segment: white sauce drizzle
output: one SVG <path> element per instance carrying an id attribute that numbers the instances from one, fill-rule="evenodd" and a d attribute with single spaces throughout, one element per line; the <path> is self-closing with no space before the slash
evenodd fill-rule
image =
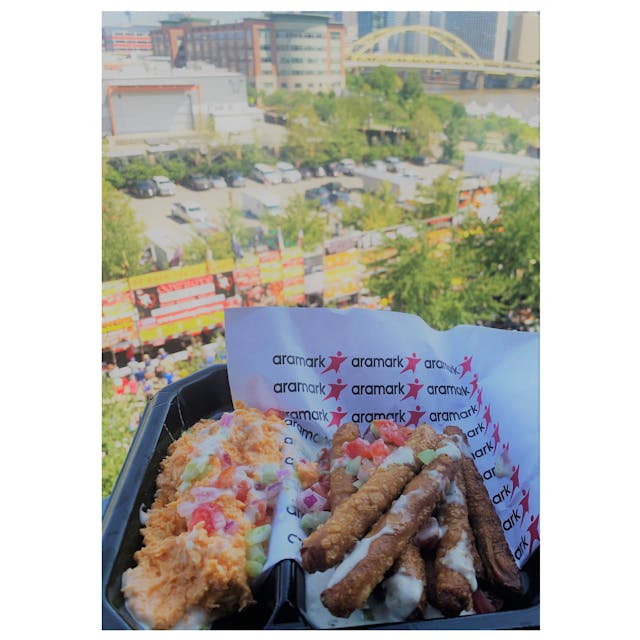
<path id="1" fill-rule="evenodd" d="M 405 619 L 415 610 L 419 603 L 423 592 L 423 585 L 422 581 L 415 577 L 404 573 L 398 572 L 383 582 L 383 587 L 385 594 L 385 606 L 401 619 Z"/>
<path id="2" fill-rule="evenodd" d="M 342 581 L 355 566 L 366 557 L 370 546 L 376 539 L 384 535 L 393 534 L 393 527 L 385 526 L 373 536 L 364 538 L 358 541 L 352 552 L 346 556 L 342 563 L 338 565 L 328 585 L 329 588 Z"/>
<path id="3" fill-rule="evenodd" d="M 393 451 L 379 466 L 379 468 L 385 468 L 394 464 L 415 465 L 415 455 L 411 447 L 406 446 L 402 446 Z"/>
<path id="4" fill-rule="evenodd" d="M 447 479 L 439 471 L 435 470 L 427 470 L 427 475 L 438 484 L 439 491 L 444 492 L 447 487 Z"/>
<path id="5" fill-rule="evenodd" d="M 464 495 L 455 481 L 454 479 L 450 484 L 444 498 L 446 504 L 451 504 L 464 505 L 465 503 Z"/>
<path id="6" fill-rule="evenodd" d="M 445 454 L 449 456 L 453 460 L 459 460 L 461 457 L 461 453 L 459 448 L 452 442 L 445 442 L 445 444 L 437 449 L 435 450 L 436 456 Z"/>
<path id="7" fill-rule="evenodd" d="M 477 591 L 477 582 L 472 557 L 469 550 L 468 538 L 466 531 L 462 531 L 461 537 L 458 542 L 454 547 L 447 551 L 442 561 L 444 565 L 462 575 L 469 582 L 472 591 Z"/>

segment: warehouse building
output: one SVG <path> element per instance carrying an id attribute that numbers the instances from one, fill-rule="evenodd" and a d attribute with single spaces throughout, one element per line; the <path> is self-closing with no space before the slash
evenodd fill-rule
<path id="1" fill-rule="evenodd" d="M 105 136 L 141 134 L 160 134 L 189 132 L 197 130 L 212 120 L 217 132 L 238 132 L 251 130 L 257 120 L 263 120 L 262 111 L 248 106 L 246 78 L 240 73 L 217 68 L 206 63 L 194 63 L 176 69 L 169 59 L 147 57 L 134 64 L 105 64 L 103 68 L 102 89 L 102 129 Z"/>

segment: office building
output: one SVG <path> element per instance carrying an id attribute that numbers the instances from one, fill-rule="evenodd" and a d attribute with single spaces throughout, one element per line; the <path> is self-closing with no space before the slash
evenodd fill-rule
<path id="1" fill-rule="evenodd" d="M 344 50 L 345 25 L 332 22 L 328 15 L 297 13 L 268 13 L 264 19 L 245 19 L 238 23 L 216 25 L 200 23 L 186 16 L 162 23 L 160 29 L 152 33 L 154 55 L 169 55 L 176 67 L 192 61 L 202 61 L 244 74 L 249 84 L 268 93 L 278 89 L 340 92 L 345 87 Z"/>
<path id="2" fill-rule="evenodd" d="M 508 52 L 508 60 L 526 63 L 535 63 L 539 61 L 540 57 L 540 17 L 538 12 L 517 12 L 513 14 Z"/>
<path id="3" fill-rule="evenodd" d="M 150 33 L 151 27 L 141 27 L 131 26 L 129 27 L 102 27 L 102 35 L 103 51 L 111 52 L 134 53 L 139 53 L 148 54 L 152 52 L 152 42 Z"/>
<path id="4" fill-rule="evenodd" d="M 472 11 L 468 12 L 431 12 L 431 25 L 445 30 L 461 39 L 467 44 L 483 59 L 499 61 L 504 61 L 506 56 L 508 24 L 508 16 L 506 12 L 491 12 Z M 447 55 L 448 51 L 441 44 L 433 43 L 431 54 Z"/>

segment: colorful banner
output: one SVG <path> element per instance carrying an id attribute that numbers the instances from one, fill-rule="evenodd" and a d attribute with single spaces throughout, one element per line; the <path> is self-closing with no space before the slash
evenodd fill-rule
<path id="1" fill-rule="evenodd" d="M 196 332 L 205 327 L 211 327 L 222 323 L 221 317 L 224 308 L 225 294 L 218 292 L 212 275 L 202 275 L 188 279 L 134 289 L 134 299 L 139 315 L 140 334 L 143 341 L 152 341 L 160 337 L 168 337 L 188 332 Z M 217 274 L 219 278 L 228 287 L 233 285 L 233 277 L 229 283 L 223 274 Z"/>
<path id="2" fill-rule="evenodd" d="M 352 295 L 359 292 L 361 284 L 360 279 L 360 251 L 355 248 L 345 252 L 324 256 L 324 300 L 328 301 Z"/>
<path id="3" fill-rule="evenodd" d="M 260 275 L 260 269 L 258 256 L 254 254 L 250 254 L 245 257 L 235 265 L 233 272 L 237 289 L 249 289 L 256 286 L 259 286 L 261 282 Z"/>
<path id="4" fill-rule="evenodd" d="M 138 345 L 134 319 L 135 311 L 131 301 L 128 283 L 125 279 L 102 283 L 102 348 L 115 348 L 120 344 L 129 343 Z"/>
<path id="5" fill-rule="evenodd" d="M 277 281 L 281 281 L 283 278 L 282 263 L 279 251 L 269 251 L 259 255 L 259 262 L 261 282 L 265 284 Z"/>

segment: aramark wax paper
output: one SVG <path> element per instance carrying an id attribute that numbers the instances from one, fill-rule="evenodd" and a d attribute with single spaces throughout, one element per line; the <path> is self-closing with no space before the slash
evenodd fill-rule
<path id="1" fill-rule="evenodd" d="M 225 315 L 229 381 L 233 399 L 263 410 L 276 409 L 284 413 L 288 431 L 285 440 L 286 463 L 293 467 L 297 458 L 316 459 L 322 447 L 328 447 L 337 427 L 347 421 L 358 423 L 362 434 L 373 419 L 389 419 L 407 427 L 426 422 L 439 431 L 451 423 L 466 431 L 475 465 L 482 475 L 519 568 L 539 545 L 539 334 L 460 325 L 448 331 L 435 331 L 417 316 L 387 311 L 260 307 L 227 309 Z M 274 521 L 268 566 L 286 558 L 299 559 L 299 544 L 304 537 L 294 503 L 298 487 L 293 473 L 279 499 Z"/>

